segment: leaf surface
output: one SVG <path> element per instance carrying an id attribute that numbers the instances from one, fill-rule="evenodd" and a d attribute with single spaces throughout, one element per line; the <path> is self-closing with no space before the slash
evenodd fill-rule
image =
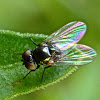
<path id="1" fill-rule="evenodd" d="M 26 50 L 28 49 L 32 49 L 32 50 L 37 47 L 30 41 L 29 37 L 33 37 L 31 38 L 38 44 L 42 42 L 47 36 L 47 35 L 40 34 L 24 33 L 22 35 L 22 33 L 5 30 L 0 30 L 0 99 L 9 99 L 15 97 L 15 96 L 24 94 L 32 92 L 38 90 L 47 86 L 55 83 L 60 81 L 68 76 L 77 69 L 77 67 L 65 66 L 61 66 L 51 67 L 46 70 L 44 74 L 43 82 L 41 82 L 41 81 L 43 70 L 45 66 L 41 66 L 39 69 L 34 72 L 31 72 L 23 81 L 23 77 L 30 71 L 26 69 L 24 65 L 23 66 L 21 61 L 22 57 L 23 56 L 15 54 L 15 52 L 22 53 Z"/>

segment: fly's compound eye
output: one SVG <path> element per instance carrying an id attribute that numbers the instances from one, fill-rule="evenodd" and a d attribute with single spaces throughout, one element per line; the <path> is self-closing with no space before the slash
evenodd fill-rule
<path id="1" fill-rule="evenodd" d="M 30 70 L 34 70 L 35 68 L 35 67 L 34 63 L 30 63 L 24 66 L 26 67 L 26 68 Z"/>
<path id="2" fill-rule="evenodd" d="M 33 61 L 32 55 L 30 50 L 26 50 L 22 55 L 23 60 L 21 60 L 25 63 L 24 64 L 30 63 L 34 62 Z"/>
<path id="3" fill-rule="evenodd" d="M 26 50 L 23 54 L 23 56 L 27 56 L 31 55 L 31 51 L 30 50 Z"/>

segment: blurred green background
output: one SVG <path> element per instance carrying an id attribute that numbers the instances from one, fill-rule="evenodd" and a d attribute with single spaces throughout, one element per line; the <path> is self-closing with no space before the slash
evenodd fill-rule
<path id="1" fill-rule="evenodd" d="M 90 64 L 82 66 L 79 67 L 79 69 L 67 78 L 60 82 L 46 88 L 47 89 L 37 91 L 26 95 L 19 96 L 15 98 L 11 99 L 14 100 L 62 100 L 100 100 L 100 60 L 99 62 L 100 57 L 99 53 L 100 53 L 100 7 L 100 1 L 98 0 L 0 0 L 0 29 L 10 30 L 24 33 L 28 32 L 29 33 L 37 33 L 50 34 L 69 22 L 76 21 L 82 21 L 86 23 L 87 25 L 87 31 L 85 35 L 79 43 L 81 43 L 90 46 L 96 50 L 98 54 L 97 59 L 96 57 L 95 61 Z"/>

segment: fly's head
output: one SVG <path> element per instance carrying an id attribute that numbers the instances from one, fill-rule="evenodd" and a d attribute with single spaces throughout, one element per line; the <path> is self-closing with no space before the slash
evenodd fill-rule
<path id="1" fill-rule="evenodd" d="M 32 58 L 32 54 L 31 50 L 27 50 L 23 52 L 25 53 L 22 54 L 22 58 L 24 59 L 20 60 L 23 62 L 23 66 L 24 64 L 26 68 L 30 70 L 34 70 L 35 68 L 34 59 Z"/>

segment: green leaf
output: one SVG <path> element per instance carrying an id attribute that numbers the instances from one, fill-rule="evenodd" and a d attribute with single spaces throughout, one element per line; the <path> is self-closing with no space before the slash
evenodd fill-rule
<path id="1" fill-rule="evenodd" d="M 46 70 L 44 74 L 43 81 L 42 83 L 41 81 L 43 70 L 45 66 L 41 66 L 39 69 L 34 72 L 31 72 L 23 81 L 23 77 L 30 71 L 26 69 L 24 65 L 23 66 L 21 61 L 22 57 L 23 56 L 15 54 L 15 52 L 22 53 L 26 50 L 29 49 L 34 49 L 36 46 L 30 41 L 29 37 L 32 37 L 34 41 L 38 44 L 42 42 L 47 36 L 42 34 L 36 34 L 22 33 L 24 34 L 17 32 L 10 31 L 4 30 L 0 30 L 0 99 L 9 99 L 15 97 L 15 96 L 24 94 L 32 92 L 38 90 L 54 83 L 58 82 L 63 79 L 70 75 L 73 72 L 77 69 L 77 67 L 65 66 L 63 66 L 51 67 Z"/>

